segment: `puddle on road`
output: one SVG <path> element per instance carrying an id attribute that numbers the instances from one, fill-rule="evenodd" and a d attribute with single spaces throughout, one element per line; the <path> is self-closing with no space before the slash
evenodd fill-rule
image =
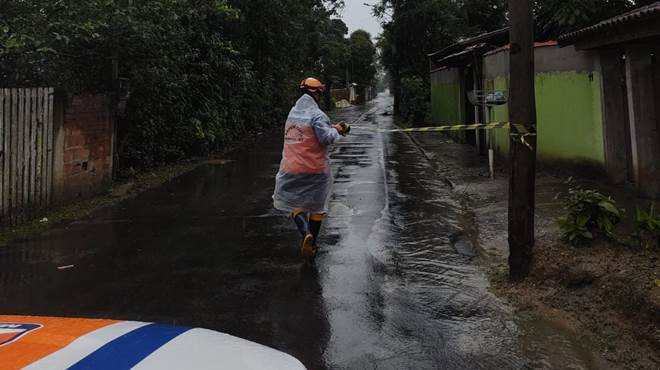
<path id="1" fill-rule="evenodd" d="M 368 141 L 375 143 L 373 147 L 344 144 L 335 149 L 333 159 L 339 178 L 335 185 L 326 231 L 334 237 L 332 248 L 325 253 L 319 262 L 321 282 L 331 335 L 325 357 L 327 368 L 350 369 L 375 368 L 381 369 L 428 368 L 459 369 L 602 369 L 590 353 L 570 333 L 551 323 L 532 318 L 518 318 L 507 305 L 489 291 L 489 281 L 474 258 L 479 251 L 464 234 L 467 225 L 455 190 L 442 179 L 447 172 L 461 169 L 447 168 L 435 156 L 432 163 L 424 158 L 410 138 L 404 135 L 377 136 L 359 126 L 377 124 L 381 127 L 391 124 L 391 119 L 366 115 L 366 121 L 356 125 L 352 142 Z M 345 171 L 354 165 L 346 152 L 362 159 L 360 170 Z M 384 171 L 386 175 L 380 184 L 374 182 Z"/>
<path id="2" fill-rule="evenodd" d="M 473 248 L 461 239 L 460 201 L 405 135 L 380 136 L 357 125 L 353 135 L 336 150 L 337 176 L 316 273 L 301 271 L 295 231 L 287 219 L 279 219 L 269 213 L 274 165 L 279 159 L 279 142 L 249 153 L 226 166 L 202 168 L 156 191 L 148 192 L 116 209 L 116 213 L 60 229 L 0 252 L 0 298 L 6 298 L 5 308 L 12 311 L 77 315 L 94 313 L 117 317 L 185 322 L 224 331 L 281 349 L 301 359 L 311 369 L 599 369 L 590 355 L 570 335 L 549 323 L 531 318 L 516 318 L 507 306 L 488 291 L 488 280 L 472 257 Z M 392 119 L 377 112 L 365 126 L 388 122 Z M 56 266 L 74 264 L 74 268 L 60 272 Z M 357 108 L 346 112 L 347 118 L 361 114 Z"/>

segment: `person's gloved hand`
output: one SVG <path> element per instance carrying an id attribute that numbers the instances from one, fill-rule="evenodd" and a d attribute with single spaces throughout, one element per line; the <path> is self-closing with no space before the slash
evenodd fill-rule
<path id="1" fill-rule="evenodd" d="M 348 123 L 342 121 L 334 125 L 335 129 L 337 130 L 340 135 L 345 136 L 349 133 L 350 133 L 351 127 Z"/>

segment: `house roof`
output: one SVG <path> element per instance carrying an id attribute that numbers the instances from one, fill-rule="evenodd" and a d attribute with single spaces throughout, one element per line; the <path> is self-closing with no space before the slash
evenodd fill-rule
<path id="1" fill-rule="evenodd" d="M 539 42 L 535 42 L 534 44 L 534 48 L 554 47 L 558 45 L 558 42 L 553 40 L 547 40 L 549 41 Z M 487 56 L 499 53 L 499 52 L 506 51 L 510 50 L 510 44 L 508 44 L 503 46 L 489 51 L 485 53 L 484 52 L 484 56 Z"/>
<path id="2" fill-rule="evenodd" d="M 472 60 L 475 54 L 482 54 L 486 51 L 492 50 L 493 48 L 484 43 L 477 44 L 467 47 L 461 51 L 444 57 L 435 61 L 439 64 L 447 66 L 458 65 L 463 65 L 467 61 Z"/>
<path id="3" fill-rule="evenodd" d="M 660 17 L 660 1 L 644 6 L 623 14 L 600 22 L 592 26 L 562 35 L 558 38 L 560 45 L 565 45 L 570 44 L 577 40 L 593 36 L 600 36 L 603 31 L 608 31 L 614 28 L 631 25 L 651 19 Z"/>

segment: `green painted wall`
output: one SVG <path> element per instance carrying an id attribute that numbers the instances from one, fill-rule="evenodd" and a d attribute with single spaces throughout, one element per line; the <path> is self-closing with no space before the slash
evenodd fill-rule
<path id="1" fill-rule="evenodd" d="M 539 136 L 539 158 L 547 160 L 561 159 L 584 160 L 605 164 L 602 125 L 602 115 L 600 91 L 601 81 L 599 74 L 583 72 L 556 72 L 537 74 L 536 79 L 537 113 Z"/>
<path id="2" fill-rule="evenodd" d="M 431 91 L 431 116 L 433 124 L 450 124 L 458 122 L 462 122 L 462 112 L 459 108 L 461 103 L 460 100 L 461 95 L 460 88 L 460 83 L 458 81 L 450 83 L 440 83 L 432 84 Z"/>
<path id="3" fill-rule="evenodd" d="M 536 86 L 538 141 L 538 158 L 543 161 L 551 161 L 562 160 L 586 162 L 605 165 L 602 123 L 602 116 L 600 90 L 601 79 L 598 73 L 576 72 L 550 72 L 536 74 Z M 494 130 L 489 135 L 492 145 L 501 155 L 507 155 L 509 144 L 508 132 L 503 130 Z M 508 121 L 508 110 L 506 106 L 492 108 L 490 115 L 491 121 Z M 503 77 L 497 77 L 494 82 L 495 89 L 507 91 L 507 80 Z"/>

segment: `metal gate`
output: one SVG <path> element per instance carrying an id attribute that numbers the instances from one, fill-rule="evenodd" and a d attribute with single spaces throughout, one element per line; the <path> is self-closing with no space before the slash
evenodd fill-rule
<path id="1" fill-rule="evenodd" d="M 14 225 L 36 217 L 46 209 L 52 201 L 53 183 L 53 146 L 54 88 L 17 88 L 15 89 L 0 89 L 0 226 Z"/>

